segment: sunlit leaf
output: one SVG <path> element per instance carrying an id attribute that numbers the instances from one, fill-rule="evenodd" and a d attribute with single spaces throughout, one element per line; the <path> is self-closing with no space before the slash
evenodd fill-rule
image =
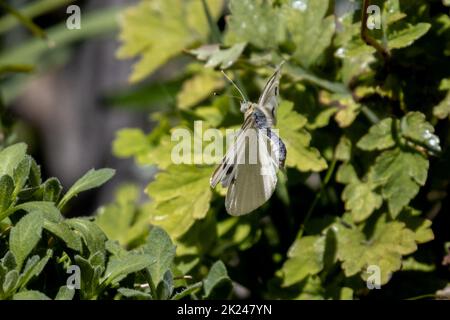
<path id="1" fill-rule="evenodd" d="M 286 145 L 287 153 L 286 165 L 290 167 L 295 167 L 301 171 L 320 171 L 327 168 L 327 163 L 321 156 L 318 150 L 310 146 L 310 142 L 311 138 L 309 133 L 304 129 L 307 119 L 293 110 L 293 103 L 284 100 L 280 105 L 277 113 L 279 127 L 280 137 Z"/>
<path id="2" fill-rule="evenodd" d="M 197 59 L 206 61 L 205 67 L 215 68 L 220 66 L 220 69 L 226 69 L 233 65 L 234 62 L 239 58 L 243 51 L 247 43 L 243 42 L 244 43 L 238 43 L 234 45 L 227 49 L 220 49 L 219 45 L 204 45 L 189 52 L 197 56 Z"/>
<path id="3" fill-rule="evenodd" d="M 352 217 L 355 222 L 360 222 L 365 220 L 371 215 L 373 211 L 381 207 L 382 202 L 382 198 L 380 195 L 373 191 L 374 186 L 370 183 L 364 183 L 357 181 L 359 182 L 354 182 L 346 186 L 342 194 L 342 198 L 345 202 L 345 209 L 351 213 Z"/>
<path id="4" fill-rule="evenodd" d="M 126 10 L 122 16 L 120 37 L 122 44 L 117 54 L 119 58 L 133 58 L 138 56 L 142 59 L 134 65 L 130 81 L 136 82 L 145 78 L 170 59 L 182 52 L 182 50 L 197 42 L 204 40 L 209 31 L 208 24 L 201 1 L 193 0 L 142 0 L 139 4 Z M 206 0 L 213 16 L 217 17 L 222 7 L 222 0 Z"/>
<path id="5" fill-rule="evenodd" d="M 212 174 L 213 168 L 209 167 L 199 167 L 192 165 L 171 165 L 163 172 L 157 174 L 155 181 L 149 184 L 146 190 L 147 194 L 151 197 L 154 202 L 153 210 L 150 221 L 151 223 L 162 227 L 173 237 L 179 237 L 189 229 L 197 219 L 201 219 L 205 217 L 210 205 L 212 193 L 209 184 L 210 175 Z"/>
<path id="6" fill-rule="evenodd" d="M 115 173 L 115 170 L 106 168 L 97 170 L 93 169 L 89 170 L 84 176 L 77 180 L 71 188 L 67 192 L 61 200 L 58 206 L 59 209 L 63 208 L 67 202 L 81 192 L 89 190 L 100 186 L 105 183 L 112 178 Z"/>
<path id="7" fill-rule="evenodd" d="M 325 250 L 325 238 L 320 236 L 305 236 L 300 239 L 295 241 L 290 248 L 288 254 L 288 259 L 284 264 L 281 270 L 283 273 L 283 286 L 289 286 L 304 279 L 309 275 L 316 274 L 322 270 L 323 266 L 323 257 Z"/>
<path id="8" fill-rule="evenodd" d="M 358 148 L 365 150 L 381 150 L 389 148 L 395 145 L 395 141 L 392 132 L 392 128 L 393 122 L 391 118 L 386 118 L 381 121 L 370 128 L 367 134 L 360 139 L 357 144 Z"/>
<path id="9" fill-rule="evenodd" d="M 231 0 L 229 6 L 231 13 L 228 23 L 228 27 L 225 42 L 228 44 L 235 44 L 247 42 L 259 48 L 274 47 L 285 38 L 285 33 L 280 10 L 274 8 L 270 2 L 261 0 Z"/>
<path id="10" fill-rule="evenodd" d="M 145 216 L 140 216 L 140 208 L 137 206 L 140 193 L 136 185 L 122 185 L 116 192 L 114 202 L 98 209 L 95 223 L 104 231 L 109 240 L 117 240 L 121 245 L 125 246 L 143 234 L 148 226 L 148 223 Z"/>
<path id="11" fill-rule="evenodd" d="M 367 279 L 370 274 L 365 271 L 367 267 L 372 265 L 379 266 L 381 273 L 381 285 L 387 283 L 393 272 L 399 270 L 401 266 L 402 256 L 414 252 L 417 247 L 415 240 L 414 232 L 406 228 L 404 223 L 393 221 L 387 221 L 387 214 L 379 216 L 373 227 L 373 232 L 368 238 L 359 226 L 350 228 L 337 223 L 334 228 L 338 242 L 338 259 L 342 261 L 342 266 L 346 276 L 351 276 L 359 273 L 363 279 Z"/>
<path id="12" fill-rule="evenodd" d="M 300 1 L 290 0 L 282 9 L 282 18 L 285 22 L 287 28 L 291 38 L 296 48 L 292 56 L 299 61 L 303 67 L 307 68 L 314 64 L 322 54 L 327 47 L 330 46 L 332 37 L 334 33 L 335 27 L 334 16 L 325 17 L 329 4 L 329 0 Z"/>
<path id="13" fill-rule="evenodd" d="M 205 69 L 196 74 L 191 78 L 185 81 L 182 87 L 177 96 L 177 104 L 180 109 L 186 109 L 190 108 L 194 106 L 205 99 L 212 96 L 215 91 L 219 89 L 224 86 L 223 76 L 218 72 L 209 69 Z"/>
<path id="14" fill-rule="evenodd" d="M 413 197 L 418 193 L 420 186 L 425 184 L 429 163 L 427 159 L 422 155 L 418 153 L 399 149 L 395 149 L 384 152 L 376 158 L 375 164 L 371 167 L 370 178 L 374 184 L 382 186 L 382 192 L 383 198 L 387 200 L 389 209 L 392 217 L 396 217 L 403 207 L 408 204 Z"/>

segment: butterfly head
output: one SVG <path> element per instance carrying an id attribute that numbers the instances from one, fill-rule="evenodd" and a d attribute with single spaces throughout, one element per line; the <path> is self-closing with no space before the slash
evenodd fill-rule
<path id="1" fill-rule="evenodd" d="M 242 101 L 240 105 L 240 110 L 242 113 L 246 113 L 246 112 L 250 107 L 252 103 L 248 101 Z"/>

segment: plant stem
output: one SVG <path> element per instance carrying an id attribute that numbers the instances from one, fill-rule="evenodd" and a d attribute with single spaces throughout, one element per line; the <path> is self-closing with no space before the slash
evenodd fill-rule
<path id="1" fill-rule="evenodd" d="M 8 65 L 0 66 L 0 75 L 6 74 L 9 73 L 29 73 L 33 71 L 34 70 L 34 66 L 33 65 L 21 64 L 15 64 L 11 65 Z"/>
<path id="2" fill-rule="evenodd" d="M 36 1 L 24 7 L 19 9 L 22 15 L 28 18 L 28 19 L 32 19 L 64 5 L 74 2 L 74 0 L 42 0 L 40 1 Z M 0 19 L 0 34 L 8 31 L 17 25 L 20 22 L 11 15 L 6 15 Z"/>
<path id="3" fill-rule="evenodd" d="M 35 36 L 40 38 L 46 40 L 48 39 L 46 34 L 45 31 L 36 24 L 28 17 L 24 15 L 13 7 L 8 4 L 3 0 L 0 0 L 0 7 L 13 16 L 24 26 L 30 30 Z"/>
<path id="4" fill-rule="evenodd" d="M 436 298 L 436 294 L 425 294 L 421 295 L 405 299 L 406 300 L 417 300 L 427 298 Z"/>
<path id="5" fill-rule="evenodd" d="M 306 224 L 310 218 L 317 204 L 323 193 L 325 188 L 330 180 L 335 168 L 337 162 L 337 158 L 333 158 L 332 162 L 329 167 L 327 171 L 326 175 L 320 189 L 319 193 L 316 193 L 316 195 L 311 205 L 308 210 L 303 222 L 297 235 L 297 239 L 299 239 L 302 237 L 304 230 Z"/>
<path id="6" fill-rule="evenodd" d="M 202 3 L 207 20 L 210 28 L 212 41 L 216 43 L 221 43 L 221 33 L 210 12 L 209 7 L 206 1 L 207 0 L 202 0 Z"/>
<path id="7" fill-rule="evenodd" d="M 380 45 L 376 39 L 369 35 L 367 26 L 368 14 L 367 10 L 370 4 L 370 0 L 364 0 L 363 3 L 362 13 L 361 24 L 361 37 L 366 44 L 376 49 L 376 51 L 380 53 L 385 61 L 389 59 L 391 55 L 389 49 Z"/>
<path id="8" fill-rule="evenodd" d="M 366 106 L 364 105 L 361 106 L 361 111 L 372 124 L 375 124 L 379 122 L 380 120 L 376 114 Z"/>

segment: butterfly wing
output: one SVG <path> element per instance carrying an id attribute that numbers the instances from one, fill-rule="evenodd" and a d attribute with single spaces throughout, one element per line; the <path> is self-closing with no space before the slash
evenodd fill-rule
<path id="1" fill-rule="evenodd" d="M 281 74 L 281 67 L 283 63 L 281 63 L 277 68 L 273 75 L 269 79 L 266 84 L 259 99 L 257 104 L 258 108 L 262 110 L 264 113 L 270 126 L 272 126 L 272 124 L 276 124 L 276 109 L 278 106 L 279 86 Z"/>
<path id="2" fill-rule="evenodd" d="M 261 206 L 271 197 L 275 189 L 277 181 L 277 174 L 278 164 L 271 150 L 270 141 L 261 131 L 255 128 L 251 128 L 243 132 L 244 140 L 244 146 L 240 148 L 237 157 L 238 162 L 235 167 L 230 180 L 225 202 L 225 206 L 228 213 L 235 216 L 242 215 L 249 213 Z M 256 155 L 252 162 L 252 151 L 246 159 L 246 150 L 253 150 L 247 141 L 251 141 L 254 136 L 257 140 Z M 247 135 L 252 138 L 246 140 Z"/>

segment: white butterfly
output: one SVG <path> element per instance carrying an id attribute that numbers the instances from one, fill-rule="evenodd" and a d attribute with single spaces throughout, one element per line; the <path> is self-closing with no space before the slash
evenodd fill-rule
<path id="1" fill-rule="evenodd" d="M 272 128 L 276 123 L 276 110 L 278 106 L 279 82 L 282 64 L 281 63 L 267 82 L 257 104 L 244 100 L 241 104 L 241 110 L 244 114 L 244 122 L 237 136 L 234 145 L 228 150 L 221 163 L 211 176 L 210 184 L 213 189 L 219 182 L 228 189 L 225 202 L 225 206 L 228 213 L 235 216 L 248 214 L 262 205 L 270 198 L 275 189 L 277 181 L 277 172 L 280 167 L 284 167 L 286 156 L 286 148 L 281 139 L 273 132 Z"/>

